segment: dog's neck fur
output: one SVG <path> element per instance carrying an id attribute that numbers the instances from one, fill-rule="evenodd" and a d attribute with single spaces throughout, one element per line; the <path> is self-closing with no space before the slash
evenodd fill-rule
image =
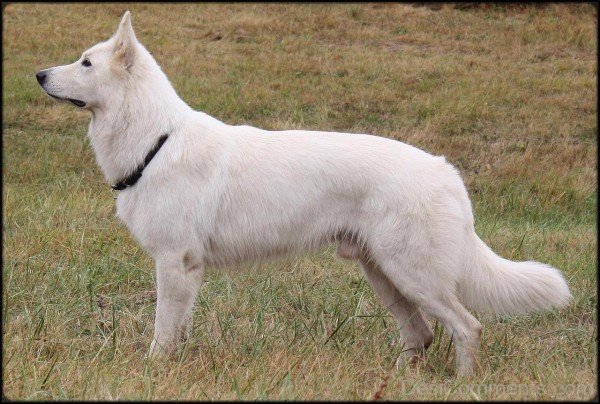
<path id="1" fill-rule="evenodd" d="M 123 86 L 122 104 L 109 105 L 106 109 L 92 109 L 92 116 L 88 130 L 88 135 L 95 153 L 97 162 L 110 184 L 121 180 L 133 172 L 144 159 L 146 155 L 155 145 L 159 137 L 164 134 L 171 134 L 193 110 L 178 96 L 167 78 L 151 55 L 140 45 L 140 54 L 136 59 L 136 65 L 132 66 L 131 71 L 123 73 L 138 76 L 136 86 Z M 144 122 L 138 119 L 130 119 L 129 116 L 153 116 L 151 120 Z M 142 85 L 146 82 L 152 83 L 152 87 Z"/>

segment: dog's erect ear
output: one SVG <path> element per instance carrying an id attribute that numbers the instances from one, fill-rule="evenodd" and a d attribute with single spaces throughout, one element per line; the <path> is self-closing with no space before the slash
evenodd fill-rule
<path id="1" fill-rule="evenodd" d="M 131 24 L 131 15 L 129 11 L 126 11 L 122 18 L 114 38 L 115 42 L 115 59 L 119 60 L 122 65 L 127 69 L 132 65 L 134 60 L 137 40 Z"/>

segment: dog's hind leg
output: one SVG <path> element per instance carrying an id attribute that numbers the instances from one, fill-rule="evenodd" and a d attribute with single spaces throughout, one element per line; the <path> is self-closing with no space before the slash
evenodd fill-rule
<path id="1" fill-rule="evenodd" d="M 401 338 L 404 344 L 403 355 L 409 362 L 413 363 L 417 361 L 425 349 L 427 349 L 433 340 L 433 335 L 431 330 L 425 319 L 417 306 L 402 295 L 385 274 L 383 274 L 374 261 L 367 258 L 361 258 L 360 263 L 365 275 L 382 302 L 390 311 L 399 325 L 399 330 Z"/>
<path id="2" fill-rule="evenodd" d="M 150 347 L 149 356 L 155 356 L 172 351 L 180 340 L 188 338 L 189 323 L 195 299 L 202 281 L 203 269 L 202 265 L 189 265 L 185 256 L 170 256 L 159 259 L 156 264 L 157 274 L 157 303 L 155 319 L 154 339 Z"/>
<path id="3" fill-rule="evenodd" d="M 464 376 L 473 373 L 477 367 L 477 362 L 479 343 L 483 326 L 479 321 L 466 310 L 454 295 L 450 294 L 433 296 L 424 303 L 423 310 L 437 319 L 451 335 L 456 344 L 456 353 L 458 374 Z"/>
<path id="4" fill-rule="evenodd" d="M 410 214 L 390 213 L 374 223 L 369 242 L 369 253 L 381 270 L 405 298 L 412 302 L 424 312 L 439 321 L 455 343 L 458 374 L 465 375 L 474 371 L 477 363 L 477 355 L 482 327 L 481 323 L 464 308 L 456 296 L 458 286 L 464 275 L 464 266 L 470 264 L 466 257 L 468 234 L 472 229 L 472 219 L 469 215 L 468 206 L 459 202 L 451 192 L 438 192 L 435 196 L 416 204 Z"/>
<path id="5" fill-rule="evenodd" d="M 456 356 L 459 375 L 466 375 L 471 373 L 475 370 L 477 363 L 477 354 L 482 327 L 481 323 L 464 308 L 454 294 L 454 285 L 443 282 L 425 282 L 423 276 L 424 271 L 429 271 L 430 276 L 436 274 L 441 278 L 443 270 L 437 271 L 433 268 L 424 268 L 423 263 L 411 262 L 406 258 L 381 263 L 381 270 L 395 286 L 399 289 L 401 294 L 416 304 L 426 313 L 438 320 L 452 337 L 456 345 Z"/>

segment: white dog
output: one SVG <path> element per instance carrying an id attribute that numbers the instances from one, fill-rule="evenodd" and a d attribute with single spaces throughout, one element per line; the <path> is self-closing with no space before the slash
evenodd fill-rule
<path id="1" fill-rule="evenodd" d="M 398 322 L 407 357 L 412 359 L 430 345 L 433 335 L 421 312 L 438 320 L 456 341 L 458 372 L 466 375 L 474 370 L 482 325 L 464 308 L 501 313 L 521 313 L 567 304 L 571 296 L 567 284 L 557 269 L 535 262 L 513 262 L 497 256 L 475 233 L 471 204 L 459 173 L 442 157 L 436 157 L 404 143 L 372 135 L 294 130 L 268 131 L 248 126 L 231 126 L 191 108 L 181 100 L 152 56 L 137 40 L 127 11 L 113 37 L 85 51 L 77 62 L 40 71 L 36 76 L 45 91 L 54 98 L 68 101 L 92 113 L 88 133 L 98 163 L 108 181 L 119 191 L 116 213 L 155 260 L 157 275 L 157 306 L 151 354 L 170 352 L 188 332 L 188 323 L 204 269 L 293 255 L 335 242 L 342 257 L 357 260 L 378 296 Z"/>

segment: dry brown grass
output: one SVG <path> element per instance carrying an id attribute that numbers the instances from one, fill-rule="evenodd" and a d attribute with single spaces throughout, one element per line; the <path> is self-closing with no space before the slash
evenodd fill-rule
<path id="1" fill-rule="evenodd" d="M 583 4 L 511 5 L 295 4 L 14 4 L 4 8 L 3 145 L 3 395 L 12 399 L 370 399 L 377 395 L 384 399 L 587 399 L 596 393 L 596 289 L 597 27 L 596 8 Z M 471 382 L 453 377 L 453 346 L 437 326 L 435 342 L 424 365 L 396 370 L 393 364 L 402 347 L 396 343 L 395 325 L 354 266 L 332 258 L 332 250 L 258 270 L 209 274 L 198 299 L 192 336 L 178 360 L 164 365 L 142 359 L 151 338 L 154 308 L 153 264 L 114 217 L 113 201 L 84 135 L 88 116 L 44 96 L 33 78 L 38 69 L 75 60 L 83 50 L 113 33 L 124 10 L 131 9 L 137 36 L 157 58 L 184 101 L 228 123 L 253 125 L 273 129 L 298 128 L 373 133 L 401 140 L 446 157 L 460 168 L 473 198 L 478 234 L 506 258 L 542 260 L 563 269 L 576 298 L 568 309 L 522 317 L 483 317 L 482 370 Z"/>

